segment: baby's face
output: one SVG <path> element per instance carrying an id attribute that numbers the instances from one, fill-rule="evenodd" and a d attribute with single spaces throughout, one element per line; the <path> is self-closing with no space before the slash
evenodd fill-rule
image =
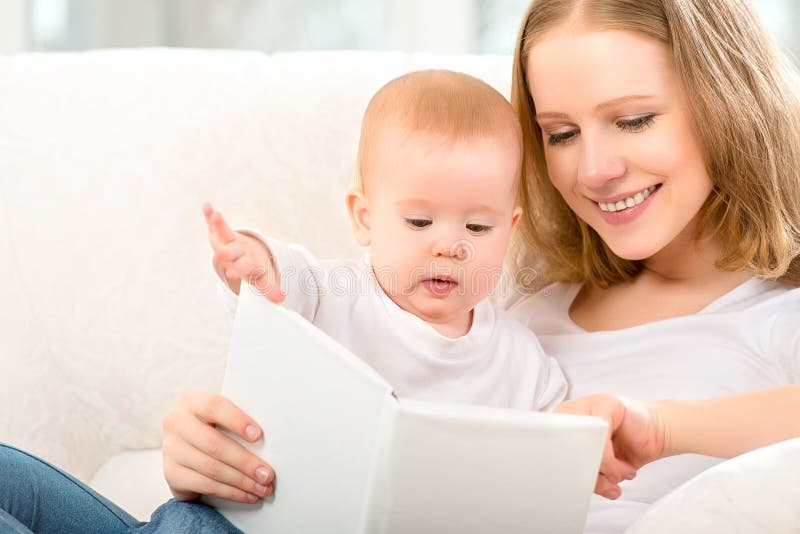
<path id="1" fill-rule="evenodd" d="M 383 290 L 401 307 L 432 324 L 455 327 L 469 324 L 471 309 L 495 288 L 500 277 L 504 258 L 512 231 L 521 213 L 516 204 L 516 189 L 520 155 L 518 145 L 512 136 L 476 138 L 454 141 L 430 134 L 410 134 L 389 128 L 382 134 L 371 163 L 366 185 L 366 194 L 372 266 Z"/>

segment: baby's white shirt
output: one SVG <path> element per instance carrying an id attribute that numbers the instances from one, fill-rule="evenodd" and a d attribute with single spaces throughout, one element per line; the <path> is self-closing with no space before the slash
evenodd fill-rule
<path id="1" fill-rule="evenodd" d="M 356 260 L 318 260 L 303 246 L 286 244 L 249 230 L 243 232 L 259 239 L 269 248 L 278 271 L 286 298 L 282 305 L 298 313 L 368 363 L 390 383 L 398 396 L 415 399 L 542 411 L 552 410 L 566 395 L 566 381 L 555 360 L 546 355 L 534 334 L 485 298 L 475 306 L 470 331 L 459 338 L 446 338 L 423 320 L 401 308 L 383 292 L 367 262 Z M 234 312 L 237 297 L 226 283 L 224 274 L 215 266 L 220 280 L 220 291 Z M 243 283 L 241 290 L 255 290 Z"/>
<path id="2" fill-rule="evenodd" d="M 585 332 L 570 319 L 569 309 L 580 288 L 578 284 L 554 284 L 511 305 L 508 312 L 535 331 L 548 355 L 555 357 L 567 377 L 570 399 L 594 393 L 612 393 L 644 401 L 663 399 L 699 399 L 729 396 L 750 391 L 800 383 L 800 289 L 778 282 L 752 278 L 695 314 L 667 319 L 615 331 Z M 634 480 L 621 483 L 622 495 L 616 502 L 593 495 L 586 533 L 622 533 L 649 505 L 690 478 L 722 460 L 705 456 L 686 454 L 656 461 L 641 468 Z"/>

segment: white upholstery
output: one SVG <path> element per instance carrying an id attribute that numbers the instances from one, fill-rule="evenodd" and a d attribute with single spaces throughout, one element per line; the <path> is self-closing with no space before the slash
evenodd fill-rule
<path id="1" fill-rule="evenodd" d="M 800 438 L 796 438 L 756 450 L 719 464 L 697 476 L 658 501 L 627 530 L 627 534 L 738 534 L 761 533 L 787 534 L 800 532 Z"/>
<path id="2" fill-rule="evenodd" d="M 0 56 L 0 367 L 4 384 L 0 391 L 0 439 L 35 453 L 91 483 L 142 520 L 169 495 L 160 472 L 160 419 L 185 388 L 216 389 L 220 384 L 231 321 L 217 300 L 200 204 L 211 199 L 235 226 L 253 226 L 282 238 L 303 242 L 320 256 L 354 256 L 359 252 L 350 232 L 342 199 L 352 177 L 360 116 L 370 95 L 383 83 L 409 69 L 445 67 L 478 75 L 508 95 L 512 61 L 506 56 L 436 56 L 387 53 L 311 53 L 267 55 L 248 51 L 148 50 Z M 706 495 L 690 514 L 704 513 L 714 495 Z"/>

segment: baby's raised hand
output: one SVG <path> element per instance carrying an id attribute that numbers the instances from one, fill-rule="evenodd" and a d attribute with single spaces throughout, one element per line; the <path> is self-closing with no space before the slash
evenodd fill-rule
<path id="1" fill-rule="evenodd" d="M 214 210 L 210 203 L 204 203 L 202 209 L 208 228 L 208 238 L 214 252 L 214 262 L 221 266 L 232 290 L 238 295 L 242 279 L 258 290 L 271 301 L 280 302 L 284 300 L 284 296 L 281 292 L 277 273 L 273 266 L 268 249 L 257 239 L 232 230 L 225 221 L 221 213 Z"/>

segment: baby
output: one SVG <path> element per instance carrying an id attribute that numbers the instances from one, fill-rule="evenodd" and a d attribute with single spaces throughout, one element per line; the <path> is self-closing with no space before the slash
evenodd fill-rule
<path id="1" fill-rule="evenodd" d="M 348 193 L 346 201 L 357 242 L 370 250 L 364 261 L 317 260 L 302 246 L 289 245 L 253 232 L 234 232 L 209 204 L 203 205 L 216 269 L 233 299 L 243 280 L 274 301 L 297 312 L 366 361 L 387 379 L 401 397 L 532 410 L 551 410 L 564 398 L 567 383 L 554 360 L 545 355 L 534 334 L 492 304 L 488 298 L 499 282 L 509 240 L 522 212 L 516 201 L 522 161 L 521 128 L 508 100 L 486 83 L 465 74 L 446 71 L 420 71 L 390 81 L 373 96 L 363 118 L 358 156 L 359 185 Z"/>

